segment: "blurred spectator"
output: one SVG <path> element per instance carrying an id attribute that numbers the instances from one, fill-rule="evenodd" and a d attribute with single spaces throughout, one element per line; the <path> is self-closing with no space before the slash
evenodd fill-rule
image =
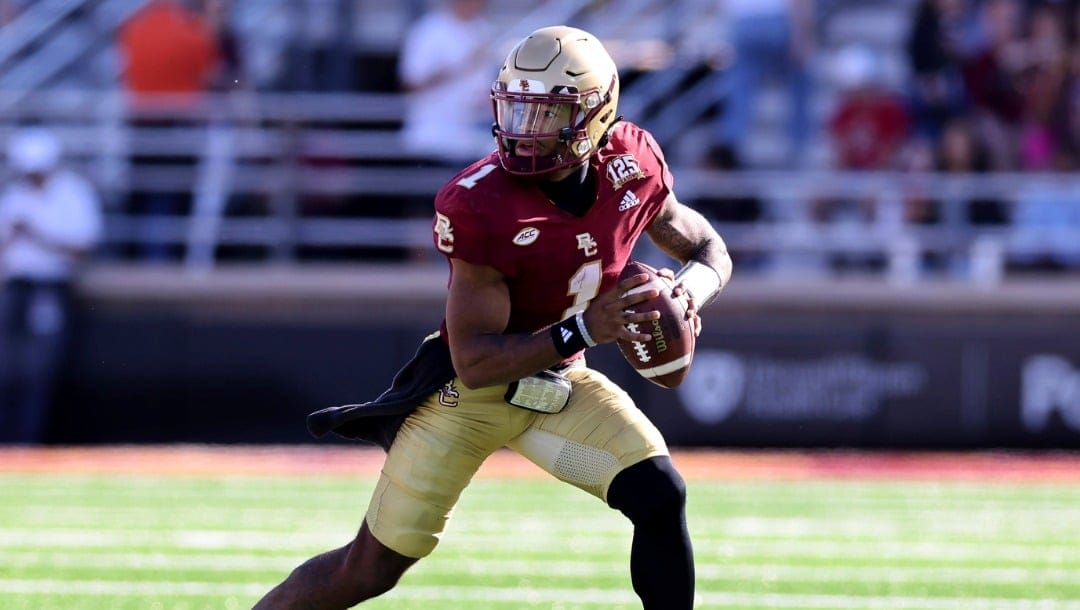
<path id="1" fill-rule="evenodd" d="M 904 191 L 904 201 L 903 218 L 905 222 L 915 224 L 926 224 L 938 222 L 941 216 L 939 208 L 933 197 L 934 193 L 930 192 L 917 180 L 904 180 L 901 184 Z M 935 170 L 936 156 L 935 143 L 928 138 L 918 136 L 911 139 L 907 144 L 902 154 L 902 169 L 917 175 Z"/>
<path id="2" fill-rule="evenodd" d="M 1070 19 L 1072 38 L 1070 53 L 1070 72 L 1067 96 L 1067 122 L 1066 133 L 1070 147 L 1073 151 L 1080 152 L 1080 2 L 1077 2 L 1072 11 Z"/>
<path id="3" fill-rule="evenodd" d="M 813 0 L 725 0 L 723 6 L 733 53 L 732 62 L 722 79 L 718 96 L 724 103 L 716 125 L 715 141 L 710 154 L 712 165 L 722 168 L 741 167 L 746 134 L 752 122 L 754 108 L 764 78 L 779 78 L 787 86 L 789 103 L 788 134 L 790 141 L 788 165 L 799 164 L 808 134 L 810 85 L 809 64 L 815 49 Z"/>
<path id="4" fill-rule="evenodd" d="M 982 174 L 990 170 L 987 150 L 977 136 L 969 121 L 959 118 L 950 122 L 946 127 L 939 145 L 937 157 L 937 170 L 944 173 L 972 176 Z M 944 194 L 937 201 L 941 222 L 953 228 L 958 228 L 965 223 L 972 225 L 1004 225 L 1009 221 L 1006 204 L 1000 200 L 985 196 L 978 196 L 963 200 Z M 960 243 L 952 258 L 947 259 L 947 270 L 957 277 L 977 279 L 980 273 L 977 252 L 980 237 L 972 241 Z"/>
<path id="5" fill-rule="evenodd" d="M 284 78 L 280 85 L 284 90 L 306 92 L 344 91 L 354 89 L 353 66 L 355 55 L 352 38 L 356 12 L 360 3 L 353 0 L 292 0 L 284 4 L 284 9 L 291 23 Z"/>
<path id="6" fill-rule="evenodd" d="M 423 16 L 408 31 L 400 54 L 399 77 L 407 92 L 407 106 L 403 131 L 403 141 L 406 148 L 419 155 L 453 166 L 485 154 L 494 148 L 491 132 L 491 103 L 489 95 L 495 76 L 488 56 L 493 30 L 483 15 L 486 4 L 486 0 L 443 0 L 439 7 Z"/>
<path id="7" fill-rule="evenodd" d="M 1049 179 L 1033 182 L 1017 195 L 1016 208 L 1013 216 L 1012 253 L 1009 263 L 1015 269 L 1037 271 L 1051 271 L 1080 268 L 1080 194 L 1071 183 Z M 1055 157 L 1055 165 L 1049 170 L 1065 173 L 1075 173 L 1080 167 L 1072 154 L 1064 153 Z"/>
<path id="8" fill-rule="evenodd" d="M 962 118 L 951 119 L 945 126 L 936 154 L 936 169 L 943 172 L 964 174 L 985 171 L 989 168 L 986 152 L 978 140 L 970 122 Z"/>
<path id="9" fill-rule="evenodd" d="M 203 19 L 176 0 L 153 0 L 122 25 L 119 31 L 119 42 L 124 64 L 123 77 L 126 88 L 139 102 L 142 95 L 167 93 L 195 95 L 206 91 L 219 67 L 220 53 L 214 33 Z"/>
<path id="10" fill-rule="evenodd" d="M 1019 139 L 1019 156 L 1021 167 L 1029 171 L 1075 175 L 1080 166 L 1078 162 L 1077 113 L 1080 108 L 1080 93 L 1077 89 L 1078 49 L 1069 47 L 1069 28 L 1080 25 L 1080 8 L 1067 9 L 1064 3 L 1043 2 L 1033 7 L 1021 62 L 1024 66 L 1022 126 Z M 1071 184 L 1048 177 L 1042 180 L 1033 181 L 1017 197 L 1013 216 L 1012 253 L 1009 262 L 1014 269 L 1041 271 L 1080 267 L 1080 196 Z M 1072 31 L 1074 46 L 1076 32 Z"/>
<path id="11" fill-rule="evenodd" d="M 881 83 L 879 77 L 881 69 L 877 56 L 867 47 L 855 45 L 843 49 L 838 56 L 833 70 L 839 87 L 839 100 L 827 126 L 831 142 L 834 148 L 837 167 L 844 170 L 883 170 L 896 168 L 899 153 L 908 136 L 910 121 L 905 104 L 900 96 L 886 89 Z"/>
<path id="12" fill-rule="evenodd" d="M 1015 170 L 1017 166 L 1018 130 L 1024 109 L 1021 77 L 1026 63 L 1025 45 L 1021 37 L 1022 13 L 1018 0 L 986 0 L 981 8 L 981 24 L 985 38 L 984 47 L 965 62 L 963 69 L 966 92 L 973 106 L 976 129 L 987 144 L 993 169 L 999 171 Z"/>
<path id="13" fill-rule="evenodd" d="M 198 104 L 220 73 L 222 53 L 212 23 L 176 0 L 153 0 L 127 20 L 119 29 L 118 40 L 124 66 L 123 79 L 133 112 L 131 123 L 134 127 L 175 130 L 179 128 L 195 129 L 203 126 L 189 111 Z M 175 260 L 180 254 L 180 247 L 166 243 L 169 234 L 163 221 L 168 217 L 189 213 L 191 193 L 164 185 L 145 192 L 133 193 L 130 205 L 132 213 L 148 216 L 138 251 L 140 257 L 155 261 Z M 182 152 L 170 155 L 135 156 L 131 164 L 141 167 L 160 165 L 176 167 L 193 167 L 197 161 L 195 154 Z"/>
<path id="14" fill-rule="evenodd" d="M 19 14 L 22 10 L 24 2 L 20 0 L 0 0 L 0 28 L 12 22 Z"/>
<path id="15" fill-rule="evenodd" d="M 0 192 L 0 277 L 4 280 L 0 296 L 0 442 L 37 443 L 44 439 L 55 386 L 71 333 L 71 289 L 76 268 L 99 240 L 103 228 L 99 199 L 88 182 L 74 172 L 60 168 L 61 146 L 50 132 L 40 129 L 28 129 L 13 134 L 8 143 L 8 158 L 16 178 Z"/>
<path id="16" fill-rule="evenodd" d="M 1026 41 L 1026 62 L 1028 66 L 1023 83 L 1024 114 L 1019 140 L 1020 168 L 1028 170 L 1046 170 L 1055 166 L 1060 156 L 1068 153 L 1067 149 L 1071 147 L 1069 125 L 1070 51 L 1066 37 L 1066 12 L 1056 5 L 1042 4 L 1034 9 L 1029 22 L 1029 31 Z"/>
<path id="17" fill-rule="evenodd" d="M 201 8 L 200 13 L 203 23 L 213 38 L 217 54 L 220 60 L 215 69 L 210 72 L 209 88 L 216 90 L 227 91 L 247 85 L 244 73 L 244 67 L 240 41 L 231 23 L 232 5 L 231 0 L 200 0 Z"/>
<path id="18" fill-rule="evenodd" d="M 940 225 L 948 229 L 955 238 L 949 241 L 950 252 L 937 251 L 924 253 L 923 265 L 926 270 L 948 272 L 958 277 L 966 277 L 970 271 L 971 242 L 962 238 L 971 225 L 999 225 L 1008 222 L 1003 201 L 983 196 L 958 196 L 953 189 L 937 191 L 928 188 L 916 179 L 912 185 L 918 187 L 905 198 L 905 222 L 911 224 Z M 954 118 L 945 124 L 938 142 L 919 137 L 911 148 L 919 152 L 909 156 L 907 170 L 915 172 L 935 171 L 960 177 L 973 177 L 988 171 L 989 163 L 985 148 L 977 138 L 970 122 L 963 118 Z"/>
<path id="19" fill-rule="evenodd" d="M 986 147 L 978 138 L 970 122 L 962 117 L 949 121 L 944 130 L 936 152 L 936 169 L 940 172 L 951 174 L 970 175 L 982 174 L 990 170 L 989 156 Z M 997 225 L 1006 223 L 1008 219 L 1005 210 L 1005 204 L 999 200 L 983 197 L 977 197 L 965 202 L 956 202 L 942 201 L 944 208 L 941 215 L 953 222 L 967 222 L 978 225 L 983 224 Z"/>
<path id="20" fill-rule="evenodd" d="M 945 122 L 962 111 L 965 104 L 964 85 L 960 69 L 963 59 L 971 44 L 970 39 L 974 34 L 969 31 L 972 9 L 969 0 L 921 0 L 916 11 L 914 21 L 907 40 L 906 49 L 913 76 L 911 102 L 916 131 L 922 136 L 934 139 L 938 137 Z"/>
<path id="21" fill-rule="evenodd" d="M 838 102 L 827 124 L 829 138 L 833 148 L 836 168 L 842 170 L 879 170 L 898 169 L 901 152 L 908 136 L 910 120 L 905 105 L 900 97 L 884 87 L 879 80 L 881 71 L 879 59 L 868 47 L 854 45 L 841 49 L 832 68 L 839 90 Z M 849 228 L 854 238 L 859 239 L 867 223 L 878 222 L 889 215 L 883 212 L 897 212 L 890 216 L 899 221 L 899 210 L 879 210 L 880 201 L 871 197 L 821 200 L 816 206 L 815 215 L 818 220 Z M 876 266 L 880 261 L 859 254 L 841 255 L 834 258 L 833 265 L 839 268 Z"/>
<path id="22" fill-rule="evenodd" d="M 894 229 L 889 248 L 890 252 L 889 278 L 895 281 L 909 281 L 928 272 L 936 272 L 946 268 L 954 253 L 942 251 L 942 242 L 925 243 L 918 235 L 905 230 L 909 227 L 933 225 L 942 222 L 942 204 L 934 198 L 937 193 L 921 180 L 925 173 L 935 170 L 936 154 L 934 141 L 927 137 L 915 135 L 905 146 L 900 161 L 903 170 L 912 173 L 900 182 L 901 205 Z M 956 244 L 957 250 L 962 246 Z"/>

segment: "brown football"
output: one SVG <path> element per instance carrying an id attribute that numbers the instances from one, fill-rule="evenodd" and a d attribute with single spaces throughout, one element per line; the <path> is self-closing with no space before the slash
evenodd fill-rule
<path id="1" fill-rule="evenodd" d="M 685 297 L 672 298 L 672 281 L 658 275 L 656 269 L 641 262 L 630 261 L 620 274 L 620 280 L 641 273 L 651 276 L 648 282 L 633 289 L 631 293 L 655 287 L 661 291 L 659 296 L 636 305 L 627 311 L 639 312 L 655 310 L 661 314 L 659 319 L 643 323 L 632 323 L 626 326 L 632 331 L 650 333 L 654 340 L 641 342 L 618 340 L 619 349 L 625 358 L 637 372 L 647 379 L 665 388 L 675 388 L 684 380 L 692 362 L 695 344 L 695 337 L 686 315 L 688 304 Z"/>

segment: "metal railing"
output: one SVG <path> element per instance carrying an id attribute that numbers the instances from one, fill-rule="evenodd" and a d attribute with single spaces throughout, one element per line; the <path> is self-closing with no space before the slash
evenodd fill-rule
<path id="1" fill-rule="evenodd" d="M 0 94 L 0 140 L 23 118 L 49 123 L 64 142 L 71 163 L 100 185 L 107 198 L 107 240 L 110 245 L 162 243 L 183 246 L 187 265 L 203 268 L 219 263 L 216 254 L 221 246 L 254 246 L 266 249 L 266 261 L 295 261 L 299 248 L 359 247 L 430 251 L 430 217 L 422 205 L 405 212 L 405 202 L 430 198 L 454 170 L 423 165 L 396 143 L 402 104 L 396 95 L 307 95 L 210 96 L 196 100 L 161 99 L 159 105 L 133 104 L 117 93 L 51 92 L 10 101 Z M 957 277 L 995 282 L 1010 259 L 1069 249 L 1069 244 L 1080 246 L 1080 225 L 1017 224 L 1027 206 L 1057 197 L 1063 209 L 1080 208 L 1080 176 L 1073 174 L 1001 174 L 967 175 L 803 171 L 722 173 L 690 167 L 675 167 L 677 194 L 715 221 L 732 249 L 767 259 L 760 272 L 829 274 L 827 259 L 831 254 L 873 256 L 884 262 L 878 270 L 900 280 L 914 280 L 926 254 L 950 258 Z M 135 193 L 178 193 L 191 199 L 184 214 L 153 216 L 129 207 Z M 829 200 L 871 202 L 872 216 L 860 221 L 821 217 L 817 203 Z M 1000 202 L 1005 224 L 980 224 L 968 218 L 967 205 L 978 198 Z M 725 206 L 734 198 L 752 198 L 760 211 L 752 221 L 723 221 Z M 941 207 L 933 223 L 906 218 L 904 202 L 931 198 Z M 244 196 L 261 202 L 254 209 L 237 215 L 229 203 Z M 399 205 L 403 209 L 389 214 L 373 211 Z"/>

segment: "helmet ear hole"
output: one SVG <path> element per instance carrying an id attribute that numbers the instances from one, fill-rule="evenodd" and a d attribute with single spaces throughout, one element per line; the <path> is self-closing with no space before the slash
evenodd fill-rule
<path id="1" fill-rule="evenodd" d="M 569 142 L 573 139 L 574 135 L 574 130 L 569 127 L 564 127 L 559 130 L 558 138 L 562 142 Z"/>

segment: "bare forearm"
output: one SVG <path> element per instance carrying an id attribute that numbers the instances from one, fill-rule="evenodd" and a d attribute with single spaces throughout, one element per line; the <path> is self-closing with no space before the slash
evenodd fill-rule
<path id="1" fill-rule="evenodd" d="M 682 206 L 679 210 L 680 217 L 676 220 L 662 218 L 650 227 L 650 237 L 661 250 L 684 265 L 692 260 L 707 265 L 715 270 L 720 277 L 722 285 L 726 285 L 732 273 L 732 263 L 726 244 L 722 238 L 698 212 Z"/>
<path id="2" fill-rule="evenodd" d="M 659 294 L 656 288 L 633 290 L 650 279 L 646 273 L 624 278 L 589 301 L 585 308 L 535 332 L 507 333 L 511 304 L 505 278 L 494 268 L 453 259 L 453 272 L 446 312 L 448 339 L 455 372 L 465 387 L 476 388 L 505 384 L 537 373 L 560 362 L 589 347 L 618 340 L 645 341 L 652 339 L 648 333 L 631 331 L 626 325 L 631 322 L 644 323 L 656 319 L 659 315 L 656 311 L 630 312 L 626 310 Z"/>
<path id="3" fill-rule="evenodd" d="M 455 351 L 454 365 L 458 377 L 467 387 L 474 388 L 504 384 L 531 375 L 556 364 L 563 360 L 556 350 L 549 330 L 547 328 L 532 334 L 483 334 L 472 337 Z"/>

